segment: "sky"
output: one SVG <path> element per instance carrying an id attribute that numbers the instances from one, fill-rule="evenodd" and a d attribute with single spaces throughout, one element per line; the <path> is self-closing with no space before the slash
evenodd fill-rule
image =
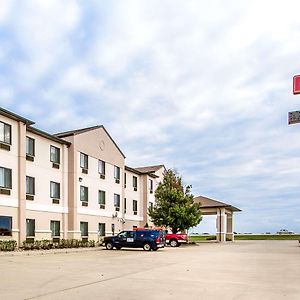
<path id="1" fill-rule="evenodd" d="M 191 184 L 193 194 L 206 196 L 238 207 L 243 211 L 235 215 L 234 223 L 236 232 L 275 232 L 283 228 L 300 232 L 300 124 L 287 125 L 287 112 L 300 109 L 300 96 L 292 95 L 292 77 L 300 72 L 300 1 L 246 1 L 163 0 L 63 1 L 57 0 L 24 1 L 0 0 L 0 106 L 35 121 L 38 128 L 51 133 L 103 124 L 126 155 L 126 164 L 133 167 L 146 165 L 163 164 L 178 171 L 186 184 Z M 197 228 L 198 232 L 215 232 L 215 219 L 206 217 Z"/>

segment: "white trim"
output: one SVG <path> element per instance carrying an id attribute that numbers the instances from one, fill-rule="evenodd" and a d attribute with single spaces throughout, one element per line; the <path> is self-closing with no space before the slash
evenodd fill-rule
<path id="1" fill-rule="evenodd" d="M 81 233 L 81 231 L 67 231 L 67 233 Z"/>
<path id="2" fill-rule="evenodd" d="M 50 233 L 53 231 L 49 230 L 35 230 L 35 233 Z"/>
<path id="3" fill-rule="evenodd" d="M 12 232 L 20 232 L 20 230 L 18 229 L 12 229 Z"/>
<path id="4" fill-rule="evenodd" d="M 45 212 L 62 213 L 68 213 L 68 208 L 60 205 L 51 204 L 51 205 L 40 204 L 31 202 L 26 203 L 26 210 L 41 211 Z"/>
<path id="5" fill-rule="evenodd" d="M 98 234 L 98 231 L 88 231 L 89 234 Z"/>
<path id="6" fill-rule="evenodd" d="M 116 213 L 116 211 L 104 211 L 99 209 L 99 211 L 97 211 L 93 209 L 89 209 L 78 207 L 77 209 L 77 213 L 80 214 L 85 215 L 98 216 L 112 218 L 112 215 Z M 119 216 L 123 214 L 118 211 L 118 218 Z"/>
<path id="7" fill-rule="evenodd" d="M 8 198 L 4 198 L 0 197 L 0 206 L 16 207 L 20 206 L 19 205 L 19 203 L 18 199 L 9 197 Z"/>
<path id="8" fill-rule="evenodd" d="M 126 216 L 124 220 L 127 221 L 127 220 L 130 221 L 143 221 L 143 217 L 137 216 L 129 216 L 131 217 Z"/>

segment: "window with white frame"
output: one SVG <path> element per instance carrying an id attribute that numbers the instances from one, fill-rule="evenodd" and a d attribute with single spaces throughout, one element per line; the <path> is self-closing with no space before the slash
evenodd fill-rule
<path id="1" fill-rule="evenodd" d="M 118 166 L 114 166 L 114 175 L 115 181 L 116 183 L 120 183 L 120 168 Z"/>
<path id="2" fill-rule="evenodd" d="M 138 211 L 137 206 L 137 200 L 133 200 L 133 211 L 134 215 L 137 215 L 137 209 Z"/>
<path id="3" fill-rule="evenodd" d="M 100 177 L 104 179 L 105 177 L 105 162 L 101 160 L 99 160 L 98 163 L 98 171 L 100 175 Z"/>
<path id="4" fill-rule="evenodd" d="M 35 155 L 35 140 L 33 138 L 27 137 L 26 138 L 26 155 L 31 156 L 29 157 L 34 157 Z"/>
<path id="5" fill-rule="evenodd" d="M 11 145 L 11 125 L 8 124 L 3 122 L 0 122 L 0 143 L 4 143 L 10 145 Z"/>
<path id="6" fill-rule="evenodd" d="M 120 195 L 118 194 L 114 194 L 114 202 L 115 210 L 118 211 L 120 210 Z"/>
<path id="7" fill-rule="evenodd" d="M 26 194 L 29 195 L 35 195 L 35 179 L 34 177 L 26 176 Z"/>
<path id="8" fill-rule="evenodd" d="M 98 228 L 99 236 L 105 236 L 105 223 L 99 223 Z"/>
<path id="9" fill-rule="evenodd" d="M 60 164 L 60 150 L 59 148 L 52 145 L 50 147 L 50 160 L 51 162 L 56 164 Z"/>
<path id="10" fill-rule="evenodd" d="M 26 236 L 29 237 L 34 237 L 35 235 L 35 219 L 26 219 Z"/>
<path id="11" fill-rule="evenodd" d="M 54 237 L 60 237 L 60 221 L 57 221 L 51 220 L 50 223 L 51 236 Z"/>
<path id="12" fill-rule="evenodd" d="M 1 167 L 0 168 L 0 188 L 11 189 L 12 187 L 12 170 L 7 168 Z"/>
<path id="13" fill-rule="evenodd" d="M 60 199 L 60 183 L 54 182 L 51 181 L 50 184 L 50 196 L 51 198 Z"/>
<path id="14" fill-rule="evenodd" d="M 105 209 L 106 195 L 105 191 L 99 190 L 98 193 L 98 198 L 100 206 L 101 209 Z"/>
<path id="15" fill-rule="evenodd" d="M 133 187 L 134 191 L 137 191 L 137 177 L 135 176 L 133 176 Z"/>
<path id="16" fill-rule="evenodd" d="M 88 237 L 88 222 L 80 222 L 80 226 L 81 236 L 84 237 Z"/>
<path id="17" fill-rule="evenodd" d="M 153 180 L 151 179 L 149 179 L 149 192 L 152 193 L 153 193 Z"/>
<path id="18" fill-rule="evenodd" d="M 80 201 L 84 202 L 88 202 L 88 187 L 84 186 L 80 186 Z"/>
<path id="19" fill-rule="evenodd" d="M 85 170 L 88 170 L 88 155 L 84 154 L 85 153 L 80 153 L 80 167 Z"/>

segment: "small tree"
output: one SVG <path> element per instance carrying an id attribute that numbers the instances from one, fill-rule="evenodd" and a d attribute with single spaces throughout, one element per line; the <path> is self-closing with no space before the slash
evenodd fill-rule
<path id="1" fill-rule="evenodd" d="M 155 192 L 155 204 L 153 208 L 149 208 L 148 213 L 153 223 L 157 226 L 162 226 L 171 228 L 172 232 L 176 233 L 197 225 L 202 219 L 200 207 L 200 204 L 194 203 L 192 194 L 191 193 L 191 186 L 184 187 L 182 183 L 182 179 L 176 172 L 170 169 L 165 172 L 163 181 L 158 186 Z"/>

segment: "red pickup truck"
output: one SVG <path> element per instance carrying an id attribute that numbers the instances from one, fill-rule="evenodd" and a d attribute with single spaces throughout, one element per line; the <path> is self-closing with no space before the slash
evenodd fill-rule
<path id="1" fill-rule="evenodd" d="M 176 234 L 171 233 L 167 233 L 166 236 L 166 243 L 170 245 L 172 247 L 179 247 L 182 243 L 186 243 L 188 242 L 188 238 L 187 234 L 176 233 Z"/>

